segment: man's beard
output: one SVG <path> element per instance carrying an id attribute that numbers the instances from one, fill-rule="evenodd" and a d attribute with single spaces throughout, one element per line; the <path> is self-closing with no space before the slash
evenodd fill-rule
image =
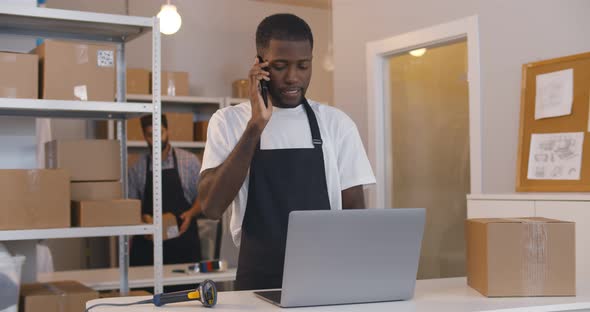
<path id="1" fill-rule="evenodd" d="M 168 140 L 164 141 L 162 141 L 161 144 L 161 150 L 164 151 L 168 145 Z M 152 150 L 153 150 L 153 145 L 148 143 L 149 149 Z"/>

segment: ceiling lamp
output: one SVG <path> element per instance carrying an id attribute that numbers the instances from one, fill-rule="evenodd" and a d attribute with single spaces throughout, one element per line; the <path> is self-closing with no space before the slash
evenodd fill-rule
<path id="1" fill-rule="evenodd" d="M 175 33 L 180 29 L 182 22 L 181 16 L 179 14 L 175 5 L 171 5 L 169 0 L 168 0 L 166 4 L 162 5 L 160 12 L 157 15 L 160 21 L 160 32 L 166 35 L 171 35 Z"/>

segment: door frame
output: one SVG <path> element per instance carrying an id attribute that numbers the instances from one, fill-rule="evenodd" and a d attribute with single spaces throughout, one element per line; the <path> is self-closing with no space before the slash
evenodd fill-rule
<path id="1" fill-rule="evenodd" d="M 389 77 L 388 60 L 391 56 L 424 47 L 435 46 L 462 39 L 467 39 L 468 67 L 469 119 L 470 173 L 470 193 L 475 194 L 481 194 L 483 186 L 482 179 L 481 96 L 480 73 L 480 57 L 478 15 L 474 15 L 461 19 L 380 40 L 367 43 L 366 48 L 368 122 L 369 145 L 368 154 L 374 166 L 377 182 L 376 186 L 369 196 L 369 207 L 375 207 L 379 208 L 392 207 L 392 190 L 393 181 L 391 157 L 385 157 L 392 149 L 391 142 Z"/>

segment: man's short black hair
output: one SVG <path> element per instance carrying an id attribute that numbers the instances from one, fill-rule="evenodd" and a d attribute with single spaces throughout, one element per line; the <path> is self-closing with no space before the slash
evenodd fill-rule
<path id="1" fill-rule="evenodd" d="M 152 115 L 150 114 L 151 115 L 146 115 L 141 117 L 140 121 L 141 125 L 143 131 L 145 131 L 147 127 L 151 127 L 152 125 Z M 166 115 L 162 114 L 161 117 L 161 124 L 164 128 L 168 129 L 168 124 Z"/>
<path id="2" fill-rule="evenodd" d="M 269 47 L 271 39 L 277 40 L 294 41 L 309 41 L 311 47 L 313 50 L 313 37 L 312 32 L 308 24 L 304 20 L 297 16 L 292 14 L 277 14 L 266 17 L 259 25 L 256 32 L 256 46 L 258 54 L 262 54 L 263 50 Z"/>

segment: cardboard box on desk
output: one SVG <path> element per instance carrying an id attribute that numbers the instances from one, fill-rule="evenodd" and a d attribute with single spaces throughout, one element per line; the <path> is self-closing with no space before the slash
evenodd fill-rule
<path id="1" fill-rule="evenodd" d="M 120 145 L 118 141 L 114 140 L 55 140 L 45 143 L 46 168 L 56 168 L 68 170 L 71 180 L 75 182 L 84 181 L 119 181 L 121 176 L 120 153 Z"/>
<path id="2" fill-rule="evenodd" d="M 87 301 L 100 298 L 98 292 L 83 285 L 78 282 L 72 281 L 63 281 L 59 282 L 25 284 L 21 286 L 20 304 L 19 310 L 22 312 L 79 312 L 85 310 L 85 306 Z"/>
<path id="3" fill-rule="evenodd" d="M 467 275 L 468 285 L 489 297 L 544 296 L 575 296 L 576 292 L 575 267 L 575 223 L 542 218 L 513 218 L 509 219 L 466 219 Z"/>
<path id="4" fill-rule="evenodd" d="M 73 182 L 70 184 L 71 196 L 71 200 L 75 201 L 88 200 L 108 200 L 123 199 L 122 186 L 121 182 L 115 181 L 112 182 Z"/>
<path id="5" fill-rule="evenodd" d="M 19 98 L 38 99 L 38 81 L 39 77 L 38 72 L 38 56 L 33 54 L 12 53 L 6 52 L 0 52 L 0 97 L 9 98 Z"/>
<path id="6" fill-rule="evenodd" d="M 0 170 L 0 214 L 0 230 L 40 229 L 45 228 L 62 228 L 70 226 L 70 215 L 69 202 L 70 198 L 69 179 L 67 171 L 38 169 L 34 170 L 22 170 L 11 169 L 7 170 Z"/>
<path id="7" fill-rule="evenodd" d="M 114 101 L 116 86 L 116 48 L 112 45 L 102 45 L 52 40 L 46 40 L 33 51 L 39 56 L 41 75 L 41 99 L 96 101 Z"/>
<path id="8" fill-rule="evenodd" d="M 115 226 L 130 225 L 137 225 L 142 224 L 141 217 L 141 203 L 139 200 L 127 199 L 119 200 L 89 201 L 72 201 L 72 226 L 85 227 Z"/>

